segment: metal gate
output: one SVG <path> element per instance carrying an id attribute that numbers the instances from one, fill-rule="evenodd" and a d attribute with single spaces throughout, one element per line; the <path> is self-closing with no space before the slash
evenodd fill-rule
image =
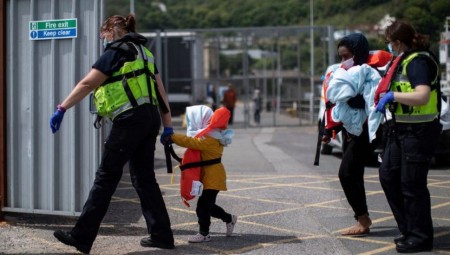
<path id="1" fill-rule="evenodd" d="M 321 76 L 328 65 L 334 63 L 335 53 L 333 35 L 333 28 L 329 26 L 324 27 L 294 26 L 292 27 L 265 27 L 185 30 L 172 30 L 143 33 L 150 40 L 149 47 L 155 54 L 169 97 L 174 115 L 183 114 L 185 106 L 195 104 L 215 104 L 220 105 L 222 96 L 228 84 L 234 86 L 238 93 L 238 103 L 235 110 L 235 125 L 244 127 L 269 126 L 310 125 L 317 120 L 320 95 Z M 259 124 L 254 119 L 256 90 L 261 96 L 261 116 Z M 217 102 L 213 102 L 212 92 L 215 96 Z"/>

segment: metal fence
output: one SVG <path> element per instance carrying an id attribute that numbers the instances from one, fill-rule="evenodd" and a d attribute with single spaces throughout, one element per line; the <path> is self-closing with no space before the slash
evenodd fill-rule
<path id="1" fill-rule="evenodd" d="M 294 26 L 292 27 L 262 27 L 160 31 L 143 33 L 149 40 L 149 47 L 155 54 L 166 88 L 169 92 L 169 100 L 175 115 L 183 113 L 185 106 L 193 104 L 213 104 L 211 93 L 215 93 L 218 105 L 228 83 L 237 89 L 241 113 L 242 119 L 238 119 L 238 124 L 248 127 L 257 125 L 270 126 L 311 124 L 316 121 L 320 96 L 320 78 L 327 66 L 333 63 L 335 54 L 333 36 L 333 28 L 329 26 L 323 27 Z M 255 107 L 253 99 L 256 90 L 260 91 L 262 102 L 261 123 L 256 123 L 253 117 Z"/>

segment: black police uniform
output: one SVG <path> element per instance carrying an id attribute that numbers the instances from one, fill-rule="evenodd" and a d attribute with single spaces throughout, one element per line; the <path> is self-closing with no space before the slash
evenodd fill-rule
<path id="1" fill-rule="evenodd" d="M 386 147 L 384 151 L 381 165 L 379 169 L 380 181 L 396 221 L 401 234 L 405 236 L 405 241 L 413 245 L 431 248 L 433 241 L 433 228 L 431 214 L 431 206 L 430 195 L 427 185 L 427 178 L 429 167 L 442 127 L 437 118 L 434 121 L 422 123 L 390 123 L 390 131 Z M 407 67 L 407 75 L 412 87 L 421 84 L 426 84 L 431 85 L 437 74 L 436 64 L 431 61 L 427 56 L 418 56 L 411 61 Z"/>
<path id="2" fill-rule="evenodd" d="M 107 211 L 111 199 L 121 178 L 124 165 L 129 161 L 129 169 L 132 183 L 140 199 L 143 215 L 146 221 L 148 232 L 152 240 L 172 246 L 174 242 L 169 216 L 159 186 L 155 177 L 154 166 L 154 155 L 156 140 L 161 124 L 160 114 L 157 106 L 146 103 L 122 113 L 114 118 L 111 132 L 105 142 L 101 163 L 97 171 L 94 183 L 79 219 L 70 234 L 79 242 L 86 246 L 91 247 L 97 235 L 101 222 Z M 120 50 L 108 48 L 92 67 L 109 76 L 120 69 L 125 61 L 135 61 L 135 56 Z M 128 217 L 125 213 L 122 217 Z"/>

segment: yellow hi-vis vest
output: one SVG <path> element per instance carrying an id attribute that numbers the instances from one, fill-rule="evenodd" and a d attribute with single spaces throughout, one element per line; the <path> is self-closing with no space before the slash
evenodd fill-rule
<path id="1" fill-rule="evenodd" d="M 396 122 L 409 123 L 415 123 L 428 122 L 432 121 L 439 116 L 438 103 L 438 91 L 437 86 L 439 86 L 438 79 L 438 74 L 435 78 L 431 83 L 431 87 L 430 98 L 427 104 L 418 106 L 410 106 L 398 103 L 396 103 L 395 109 L 394 113 Z M 439 72 L 439 67 L 431 55 L 427 52 L 415 52 L 405 58 L 401 63 L 401 72 L 399 71 L 395 76 L 392 83 L 391 90 L 397 92 L 410 92 L 414 91 L 408 78 L 406 73 L 407 65 L 416 57 L 420 55 L 424 55 L 428 57 L 433 60 L 437 67 L 437 72 Z"/>
<path id="2" fill-rule="evenodd" d="M 125 62 L 123 66 L 110 77 L 99 87 L 94 92 L 94 103 L 97 109 L 97 115 L 109 117 L 112 120 L 121 113 L 145 103 L 149 103 L 153 105 L 158 105 L 157 95 L 155 90 L 154 71 L 154 58 L 151 52 L 143 46 L 129 42 L 120 42 L 127 47 L 133 47 L 137 53 L 136 60 L 129 62 Z"/>

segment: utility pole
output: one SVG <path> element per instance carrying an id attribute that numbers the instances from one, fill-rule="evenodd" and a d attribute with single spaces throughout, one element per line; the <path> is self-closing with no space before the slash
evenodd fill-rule
<path id="1" fill-rule="evenodd" d="M 310 118 L 310 123 L 313 124 L 314 122 L 314 99 L 315 95 L 314 90 L 314 17 L 313 12 L 314 0 L 310 0 L 310 57 L 310 102 L 309 106 Z"/>
<path id="2" fill-rule="evenodd" d="M 135 7 L 134 0 L 130 0 L 130 14 L 133 14 L 134 16 L 135 12 Z"/>
<path id="3" fill-rule="evenodd" d="M 447 16 L 446 19 L 445 38 L 446 65 L 446 76 L 445 93 L 447 97 L 450 97 L 450 61 L 449 46 L 450 42 L 449 27 L 450 16 Z"/>
<path id="4" fill-rule="evenodd" d="M 450 54 L 449 49 L 450 39 L 449 28 L 450 16 L 447 16 L 445 22 L 445 31 L 441 37 L 440 45 L 440 55 L 439 59 L 441 64 L 445 64 L 445 74 L 441 81 L 441 90 L 443 95 L 447 97 L 447 99 L 450 99 Z M 445 81 L 444 79 L 445 76 Z"/>

